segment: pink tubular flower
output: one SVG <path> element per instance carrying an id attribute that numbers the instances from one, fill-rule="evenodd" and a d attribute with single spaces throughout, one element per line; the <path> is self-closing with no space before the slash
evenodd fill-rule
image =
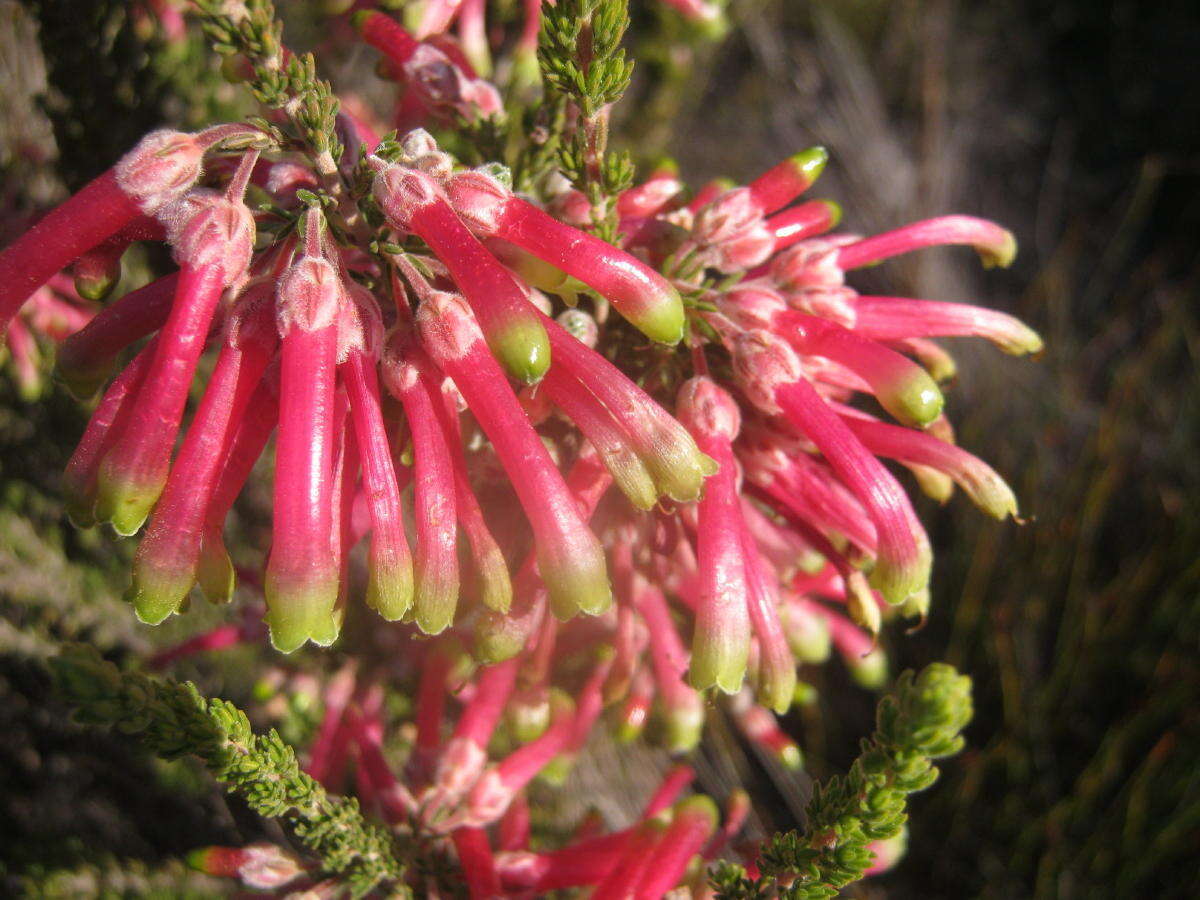
<path id="1" fill-rule="evenodd" d="M 623 316 L 653 340 L 675 345 L 682 338 L 684 327 L 683 307 L 677 289 L 644 263 L 595 237 L 564 224 L 531 204 L 518 198 L 486 172 L 477 170 L 449 176 L 446 193 L 476 235 L 500 238 L 538 257 L 593 288 L 610 301 Z"/>
<path id="2" fill-rule="evenodd" d="M 694 773 L 673 769 L 633 825 L 605 833 L 598 821 L 552 850 L 530 837 L 530 784 L 560 779 L 600 728 L 627 742 L 644 734 L 677 755 L 697 747 L 709 702 L 722 708 L 747 742 L 794 769 L 802 751 L 779 723 L 798 701 L 797 666 L 839 657 L 863 686 L 878 687 L 887 677 L 885 601 L 908 617 L 928 614 L 931 549 L 908 496 L 882 459 L 910 469 L 925 493 L 944 501 L 956 486 L 994 517 L 1016 516 L 1016 498 L 998 473 L 955 443 L 941 387 L 955 363 L 932 339 L 977 335 L 1014 354 L 1039 350 L 1040 338 L 1010 316 L 961 304 L 857 294 L 855 270 L 933 244 L 966 244 L 1005 264 L 1016 246 L 1004 228 L 968 216 L 933 219 L 870 238 L 838 233 L 839 207 L 803 196 L 825 163 L 824 150 L 806 150 L 742 185 L 718 181 L 689 196 L 679 172 L 665 165 L 619 195 L 601 197 L 540 163 L 517 172 L 518 197 L 500 164 L 468 169 L 422 130 L 379 139 L 358 113 L 337 122 L 351 159 L 330 168 L 287 149 L 230 149 L 195 187 L 203 155 L 242 126 L 189 136 L 159 134 L 0 255 L 0 317 L 34 294 L 12 333 L 24 371 L 36 369 L 32 331 L 63 340 L 58 367 L 74 391 L 102 396 L 66 469 L 65 491 L 72 519 L 111 521 L 123 533 L 150 522 L 134 559 L 130 599 L 139 618 L 157 622 L 184 608 L 194 583 L 213 601 L 232 599 L 235 571 L 223 528 L 261 456 L 273 454 L 272 534 L 263 577 L 234 546 L 246 585 L 262 584 L 270 639 L 281 652 L 336 640 L 348 605 L 361 599 L 388 623 L 352 617 L 354 640 L 371 643 L 372 665 L 332 676 L 308 768 L 332 789 L 356 783 L 363 809 L 457 857 L 474 896 L 531 895 L 584 887 L 597 896 L 663 897 L 722 849 L 746 816 L 738 796 L 720 832 L 711 800 L 682 796 Z M 445 29 L 456 13 L 477 58 L 490 39 L 482 2 L 425 4 L 416 38 L 380 11 L 359 11 L 358 26 L 405 88 L 413 116 L 480 113 L 470 65 Z M 113 301 L 90 322 L 63 267 L 73 262 L 89 293 L 107 290 L 129 241 L 166 239 L 180 269 Z M 264 638 L 256 600 L 241 621 L 209 630 L 159 659 Z M 387 678 L 417 686 L 409 722 L 382 698 Z M 269 201 L 248 210 L 241 197 L 250 178 Z"/>
<path id="3" fill-rule="evenodd" d="M 540 380 L 549 364 L 549 349 L 544 331 L 515 281 L 469 232 L 448 204 L 435 182 L 423 172 L 394 165 L 382 169 L 376 178 L 375 192 L 389 219 L 396 227 L 414 232 L 423 239 L 446 266 L 478 318 L 492 353 L 502 360 L 510 373 L 530 384 Z"/>
<path id="4" fill-rule="evenodd" d="M 742 539 L 743 528 L 737 496 L 737 472 L 731 445 L 740 428 L 740 416 L 734 399 L 708 378 L 701 376 L 684 383 L 676 406 L 682 421 L 695 436 L 701 449 L 718 463 L 719 471 L 707 481 L 705 492 L 698 505 L 697 550 L 701 579 L 689 677 L 692 686 L 701 690 L 716 686 L 728 694 L 739 690 L 744 677 L 750 642 L 750 626 L 747 602 L 746 562 Z"/>
<path id="5" fill-rule="evenodd" d="M 241 168 L 224 195 L 194 190 L 171 207 L 168 213 L 171 238 L 182 271 L 170 315 L 159 333 L 156 354 L 146 377 L 153 389 L 137 403 L 127 429 L 103 459 L 99 475 L 97 514 L 103 520 L 110 521 L 120 534 L 131 535 L 141 527 L 165 485 L 171 450 L 187 398 L 187 392 L 222 294 L 227 287 L 241 284 L 249 265 L 255 231 L 254 218 L 241 200 L 257 153 L 244 155 Z"/>
<path id="6" fill-rule="evenodd" d="M 90 397 L 107 378 L 120 351 L 163 325 L 171 309 L 178 286 L 178 273 L 163 277 L 126 295 L 106 307 L 83 328 L 66 339 L 58 351 L 57 370 L 78 397 Z"/>
<path id="7" fill-rule="evenodd" d="M 635 897 L 642 898 L 661 897 L 680 880 L 692 856 L 700 852 L 717 826 L 719 814 L 712 800 L 704 796 L 695 796 L 683 800 L 674 807 L 670 824 L 655 846 L 651 865 L 639 880 Z"/>
<path id="8" fill-rule="evenodd" d="M 393 621 L 400 619 L 413 603 L 413 566 L 404 526 L 399 486 L 391 454 L 391 447 L 382 413 L 377 371 L 380 349 L 382 327 L 377 320 L 364 323 L 363 346 L 349 348 L 340 368 L 348 396 L 358 448 L 362 460 L 364 486 L 371 517 L 371 538 L 369 558 L 369 581 L 365 601 L 386 619 Z"/>
<path id="9" fill-rule="evenodd" d="M 997 266 L 1006 267 L 1012 262 L 1017 250 L 1016 241 L 1011 233 L 992 222 L 968 216 L 946 216 L 915 223 L 893 231 L 845 245 L 837 251 L 837 265 L 844 270 L 859 268 L 920 248 L 944 245 L 970 245 L 978 252 L 985 267 Z"/>
<path id="10" fill-rule="evenodd" d="M 279 847 L 272 844 L 260 843 L 239 848 L 225 847 L 210 847 L 190 853 L 187 861 L 193 868 L 210 875 L 238 878 L 245 887 L 258 891 L 268 891 L 283 888 L 304 874 L 305 868 L 299 860 Z"/>
<path id="11" fill-rule="evenodd" d="M 67 510 L 73 521 L 83 527 L 96 523 L 94 508 L 100 462 L 119 434 L 123 432 L 132 414 L 133 407 L 154 355 L 156 342 L 152 340 L 125 368 L 109 387 L 92 416 L 82 437 L 66 467 L 63 482 Z"/>
<path id="12" fill-rule="evenodd" d="M 507 470 L 532 526 L 538 551 L 538 567 L 556 613 L 565 617 L 579 610 L 595 615 L 604 610 L 611 600 L 602 548 L 582 518 L 560 474 L 522 412 L 496 363 L 485 349 L 481 333 L 465 303 L 455 295 L 436 292 L 423 300 L 417 318 L 424 342 L 439 367 L 454 379 Z"/>
<path id="13" fill-rule="evenodd" d="M 180 451 L 170 471 L 164 492 L 135 558 L 130 598 L 140 619 L 155 624 L 177 610 L 196 580 L 206 511 L 236 427 L 275 350 L 276 339 L 272 307 L 262 293 L 247 296 L 228 322 L 226 339 L 202 401 L 192 421 Z"/>
<path id="14" fill-rule="evenodd" d="M 499 94 L 490 83 L 475 77 L 474 71 L 457 47 L 437 39 L 435 33 L 442 30 L 448 19 L 438 27 L 448 8 L 455 15 L 462 3 L 447 4 L 439 0 L 433 0 L 425 11 L 431 15 L 420 27 L 421 39 L 411 34 L 385 13 L 372 10 L 363 10 L 355 14 L 355 22 L 365 41 L 385 54 L 391 73 L 405 84 L 419 108 L 443 116 L 456 113 L 468 119 L 493 115 L 502 109 Z"/>
<path id="15" fill-rule="evenodd" d="M 788 421 L 819 448 L 836 474 L 866 508 L 878 532 L 876 565 L 871 578 L 891 603 L 902 603 L 909 595 L 922 589 L 928 581 L 931 558 L 928 541 L 903 490 L 877 459 L 866 450 L 801 373 L 799 359 L 781 339 L 762 329 L 739 334 L 733 359 L 744 388 L 760 407 L 784 415 Z"/>
<path id="16" fill-rule="evenodd" d="M 272 642 L 286 653 L 310 640 L 328 646 L 337 636 L 341 623 L 335 609 L 339 586 L 339 575 L 331 543 L 333 531 L 332 491 L 333 487 L 334 398 L 338 343 L 338 310 L 346 295 L 336 268 L 321 255 L 319 243 L 320 218 L 310 213 L 305 253 L 284 275 L 279 284 L 277 313 L 281 338 L 279 434 L 277 438 L 273 543 L 267 568 L 266 593 Z"/>
<path id="17" fill-rule="evenodd" d="M 426 632 L 436 634 L 445 629 L 453 619 L 459 586 L 459 574 L 456 550 L 456 495 L 453 469 L 447 437 L 438 419 L 437 406 L 441 401 L 440 394 L 435 393 L 433 366 L 403 330 L 397 330 L 389 341 L 384 370 L 385 381 L 389 390 L 403 404 L 413 444 L 416 521 L 416 553 L 414 563 L 414 605 L 419 624 Z"/>
<path id="18" fill-rule="evenodd" d="M 461 817 L 464 824 L 485 824 L 499 819 L 517 793 L 569 743 L 575 725 L 574 703 L 562 693 L 556 692 L 551 695 L 551 724 L 541 736 L 516 750 L 482 775 L 469 794 Z"/>

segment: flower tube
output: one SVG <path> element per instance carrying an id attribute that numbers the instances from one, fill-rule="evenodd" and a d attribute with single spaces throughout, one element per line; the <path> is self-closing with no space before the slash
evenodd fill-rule
<path id="1" fill-rule="evenodd" d="M 196 189 L 171 208 L 168 232 L 181 270 L 174 303 L 158 339 L 156 353 L 146 378 L 155 388 L 135 409 L 126 432 L 104 458 L 99 475 L 97 514 L 103 520 L 110 521 L 119 534 L 130 535 L 138 531 L 163 490 L 170 464 L 170 456 L 197 363 L 224 289 L 241 283 L 249 266 L 255 233 L 254 218 L 241 199 L 258 153 L 246 153 L 224 195 Z"/>
<path id="2" fill-rule="evenodd" d="M 391 164 L 380 169 L 374 182 L 374 194 L 392 225 L 420 236 L 446 266 L 452 278 L 478 318 L 489 348 L 510 374 L 528 383 L 538 382 L 550 364 L 550 350 L 545 332 L 519 286 L 508 271 L 482 246 L 457 216 L 432 178 L 423 172 Z"/>
<path id="3" fill-rule="evenodd" d="M 602 547 L 587 526 L 555 465 L 525 416 L 495 361 L 486 351 L 479 329 L 464 301 L 455 295 L 435 291 L 423 301 L 416 317 L 424 344 L 440 368 L 454 380 L 506 469 L 532 527 L 537 547 L 539 572 L 548 589 L 552 607 L 559 616 L 568 617 L 579 610 L 595 615 L 607 608 L 611 600 Z"/>
<path id="4" fill-rule="evenodd" d="M 447 181 L 447 192 L 453 206 L 475 233 L 484 237 L 498 237 L 534 255 L 590 286 L 611 302 L 617 311 L 651 339 L 668 344 L 677 344 L 684 334 L 684 311 L 679 293 L 666 279 L 642 262 L 596 237 L 564 224 L 538 208 L 514 195 L 486 172 L 477 170 L 453 175 Z"/>
<path id="5" fill-rule="evenodd" d="M 697 552 L 701 580 L 689 672 L 689 683 L 699 691 L 714 686 L 729 694 L 741 689 L 750 647 L 750 625 L 746 601 L 747 587 L 740 512 L 737 489 L 737 471 L 731 444 L 740 429 L 740 414 L 731 396 L 702 375 L 683 384 L 676 404 L 681 420 L 695 436 L 702 451 L 717 462 L 720 470 L 708 480 L 698 505 Z"/>
<path id="6" fill-rule="evenodd" d="M 639 900 L 648 900 L 661 897 L 680 881 L 692 857 L 701 851 L 716 828 L 719 816 L 716 806 L 709 797 L 697 795 L 681 801 L 674 807 L 670 825 L 657 843 L 650 865 L 640 880 L 634 896 Z"/>
<path id="7" fill-rule="evenodd" d="M 575 724 L 574 705 L 570 698 L 556 690 L 551 693 L 552 722 L 549 728 L 538 738 L 520 747 L 484 773 L 468 795 L 465 809 L 461 814 L 462 824 L 486 824 L 496 820 L 502 815 L 515 795 L 526 785 L 567 746 L 573 733 Z"/>
<path id="8" fill-rule="evenodd" d="M 855 317 L 854 332 L 869 338 L 882 341 L 921 337 L 947 337 L 968 336 L 989 339 L 1008 354 L 1021 355 L 1040 352 L 1043 345 L 1039 335 L 1014 317 L 997 311 L 960 303 L 888 297 L 860 296 L 854 300 Z"/>
<path id="9" fill-rule="evenodd" d="M 363 346 L 347 348 L 340 370 L 345 385 L 362 464 L 364 486 L 371 518 L 371 534 L 369 556 L 369 574 L 366 603 L 390 621 L 400 620 L 412 605 L 414 592 L 412 559 L 405 532 L 399 485 L 393 463 L 390 444 L 382 414 L 377 371 L 382 328 L 373 299 L 368 298 L 371 305 L 366 309 L 361 331 Z"/>
<path id="10" fill-rule="evenodd" d="M 178 288 L 179 274 L 173 273 L 127 294 L 104 308 L 84 327 L 67 338 L 59 347 L 56 359 L 57 370 L 77 398 L 90 397 L 106 379 L 114 361 L 124 348 L 162 327 L 168 317 Z"/>
<path id="11" fill-rule="evenodd" d="M 771 214 L 784 207 L 809 188 L 822 173 L 828 160 L 828 153 L 823 147 L 817 146 L 800 152 L 777 164 L 751 182 L 748 186 L 751 195 L 763 214 Z"/>
<path id="12" fill-rule="evenodd" d="M 928 540 L 903 489 L 875 457 L 869 453 L 802 375 L 796 355 L 780 338 L 761 330 L 742 333 L 734 342 L 734 365 L 743 387 L 759 407 L 783 415 L 817 446 L 835 473 L 866 508 L 877 530 L 877 555 L 871 583 L 882 591 L 889 603 L 900 604 L 927 584 L 932 561 Z"/>
<path id="13" fill-rule="evenodd" d="M 1011 232 L 992 222 L 970 216 L 952 215 L 920 221 L 843 246 L 837 252 L 837 265 L 843 270 L 850 270 L 877 263 L 892 257 L 926 247 L 949 245 L 965 245 L 974 247 L 986 268 L 995 266 L 1008 267 L 1017 253 L 1016 241 Z"/>
<path id="14" fill-rule="evenodd" d="M 273 644 L 283 652 L 291 652 L 310 640 L 320 645 L 331 645 L 340 631 L 340 616 L 335 612 L 341 579 L 333 548 L 334 415 L 339 306 L 346 300 L 338 271 L 320 255 L 318 212 L 309 213 L 305 253 L 282 277 L 278 289 L 277 312 L 281 343 L 279 427 L 276 448 L 273 538 L 266 578 L 267 619 Z"/>
<path id="15" fill-rule="evenodd" d="M 946 474 L 968 494 L 976 505 L 993 517 L 1001 520 L 1017 516 L 1017 503 L 1011 489 L 999 474 L 981 460 L 951 443 L 946 442 L 928 434 L 854 416 L 844 416 L 843 421 L 870 452 L 905 463 L 926 467 Z"/>
<path id="16" fill-rule="evenodd" d="M 72 520 L 83 528 L 95 524 L 95 504 L 99 467 L 104 456 L 127 426 L 146 375 L 156 352 L 156 340 L 152 339 L 122 371 L 109 387 L 89 420 L 83 436 L 67 464 L 63 478 L 63 490 L 67 512 Z"/>
<path id="17" fill-rule="evenodd" d="M 416 542 L 414 565 L 414 606 L 417 625 L 426 633 L 439 634 L 453 622 L 460 585 L 457 550 L 455 478 L 447 436 L 438 419 L 437 410 L 442 401 L 432 366 L 404 326 L 394 331 L 387 344 L 383 372 L 386 387 L 403 405 L 413 445 Z"/>
<path id="18" fill-rule="evenodd" d="M 925 426 L 939 416 L 945 403 L 942 393 L 926 371 L 900 354 L 840 326 L 816 317 L 785 309 L 774 318 L 775 331 L 784 336 L 799 353 L 826 357 L 845 366 L 865 380 L 873 393 L 888 412 L 906 424 Z"/>
<path id="19" fill-rule="evenodd" d="M 224 544 L 222 535 L 226 518 L 277 424 L 279 412 L 277 367 L 271 367 L 249 400 L 222 464 L 221 472 L 206 512 L 197 576 L 202 591 L 211 602 L 223 603 L 231 600 L 236 580 L 235 571 Z"/>
<path id="20" fill-rule="evenodd" d="M 802 240 L 821 234 L 837 226 L 841 222 L 842 212 L 840 206 L 832 201 L 824 200 L 816 200 L 797 205 L 768 218 L 766 224 L 775 240 L 773 252 L 777 253 Z"/>
<path id="21" fill-rule="evenodd" d="M 49 213 L 0 254 L 0 336 L 17 310 L 36 289 L 69 263 L 116 233 L 143 214 L 154 214 L 190 189 L 199 176 L 205 145 L 195 136 L 166 130 L 149 133 L 117 164 Z"/>
<path id="22" fill-rule="evenodd" d="M 135 556 L 129 597 L 140 619 L 154 625 L 178 610 L 196 580 L 206 510 L 238 423 L 275 350 L 277 341 L 270 302 L 261 296 L 246 298 L 241 309 L 231 317 L 226 340 L 204 394 L 171 470 L 161 500 Z"/>

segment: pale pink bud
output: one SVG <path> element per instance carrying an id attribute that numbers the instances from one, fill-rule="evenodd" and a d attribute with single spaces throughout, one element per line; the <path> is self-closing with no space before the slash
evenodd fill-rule
<path id="1" fill-rule="evenodd" d="M 479 237 L 490 236 L 495 233 L 500 215 L 505 204 L 512 196 L 511 192 L 484 169 L 476 169 L 455 174 L 446 181 L 445 187 L 450 203 L 458 214 Z"/>
<path id="2" fill-rule="evenodd" d="M 350 352 L 361 352 L 373 360 L 377 360 L 382 350 L 383 334 L 382 316 L 377 300 L 368 289 L 352 280 L 346 280 L 343 285 L 346 302 L 340 304 L 338 315 L 338 364 L 345 362 Z"/>
<path id="3" fill-rule="evenodd" d="M 735 337 L 732 348 L 734 371 L 739 385 L 751 402 L 764 411 L 773 414 L 780 413 L 780 408 L 775 399 L 776 389 L 782 384 L 793 383 L 801 379 L 803 371 L 799 357 L 784 340 L 765 330 L 753 330 Z"/>
<path id="4" fill-rule="evenodd" d="M 762 219 L 762 211 L 747 187 L 730 190 L 719 196 L 703 208 L 696 214 L 693 227 L 694 238 L 702 244 L 713 245 L 732 239 Z"/>
<path id="5" fill-rule="evenodd" d="M 245 204 L 213 191 L 199 189 L 190 192 L 163 213 L 166 220 L 168 241 L 174 249 L 174 258 L 180 265 L 198 268 L 217 266 L 222 270 L 226 285 L 234 284 L 246 274 L 252 254 L 256 230 L 253 215 Z"/>
<path id="6" fill-rule="evenodd" d="M 373 186 L 373 194 L 390 223 L 398 228 L 407 229 L 412 216 L 417 210 L 434 202 L 440 196 L 441 192 L 436 182 L 426 173 L 392 163 L 377 173 Z"/>
<path id="7" fill-rule="evenodd" d="M 238 876 L 244 886 L 256 890 L 270 890 L 284 886 L 303 874 L 304 870 L 297 859 L 274 844 L 263 843 L 250 845 L 242 849 L 245 855 L 238 870 Z"/>
<path id="8" fill-rule="evenodd" d="M 281 336 L 286 335 L 294 325 L 311 333 L 334 323 L 345 292 L 342 281 L 335 267 L 325 259 L 317 257 L 303 257 L 288 269 L 280 279 L 277 291 L 277 322 Z"/>
<path id="9" fill-rule="evenodd" d="M 407 162 L 431 154 L 441 152 L 435 138 L 426 130 L 421 127 L 407 132 L 401 141 L 401 156 Z"/>
<path id="10" fill-rule="evenodd" d="M 557 323 L 561 326 L 570 334 L 586 346 L 592 349 L 596 347 L 599 337 L 599 328 L 593 316 L 580 309 L 567 309 L 556 318 Z"/>
<path id="11" fill-rule="evenodd" d="M 194 185 L 201 173 L 204 148 L 194 135 L 164 129 L 149 133 L 116 164 L 115 171 L 117 183 L 123 193 L 132 199 L 145 215 L 153 215 L 169 204 L 177 200 Z"/>
<path id="12" fill-rule="evenodd" d="M 708 377 L 702 376 L 690 379 L 682 385 L 677 396 L 676 413 L 680 421 L 693 433 L 720 438 L 726 441 L 734 440 L 740 430 L 741 418 L 737 404 L 733 397 Z"/>
<path id="13" fill-rule="evenodd" d="M 765 286 L 740 286 L 717 299 L 718 310 L 742 331 L 758 329 L 772 330 L 774 317 L 787 309 L 787 303 L 777 291 Z"/>
<path id="14" fill-rule="evenodd" d="M 423 342 L 436 360 L 461 359 L 469 355 L 475 345 L 484 341 L 483 335 L 468 305 L 461 295 L 435 291 L 423 300 L 417 314 L 417 320 Z"/>
<path id="15" fill-rule="evenodd" d="M 803 241 L 779 254 L 770 264 L 770 273 L 773 280 L 785 289 L 814 288 L 841 288 L 844 284 L 844 272 L 838 261 L 838 248 L 858 240 L 857 236 L 840 235 L 833 237 L 822 237 Z"/>
<path id="16" fill-rule="evenodd" d="M 292 199 L 298 189 L 312 189 L 317 187 L 319 183 L 317 177 L 309 167 L 294 162 L 282 161 L 271 165 L 267 175 L 266 190 L 275 197 Z"/>
<path id="17" fill-rule="evenodd" d="M 847 328 L 854 329 L 857 323 L 856 293 L 853 289 L 842 286 L 832 287 L 812 287 L 795 290 L 787 293 L 787 303 L 792 309 L 833 321 Z"/>

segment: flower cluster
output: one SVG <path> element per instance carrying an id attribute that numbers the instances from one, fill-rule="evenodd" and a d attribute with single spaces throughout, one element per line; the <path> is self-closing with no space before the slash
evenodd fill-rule
<path id="1" fill-rule="evenodd" d="M 63 273 L 56 273 L 50 280 L 31 295 L 21 310 L 21 314 L 12 320 L 5 338 L 12 374 L 20 395 L 27 400 L 35 400 L 41 396 L 44 386 L 42 359 L 48 346 L 62 341 L 85 326 L 95 314 L 97 308 L 81 295 L 85 292 L 79 276 L 73 281 Z"/>
<path id="2" fill-rule="evenodd" d="M 820 147 L 795 154 L 742 187 L 717 181 L 692 193 L 668 165 L 598 205 L 596 196 L 548 169 L 516 192 L 505 164 L 468 168 L 422 127 L 378 139 L 363 115 L 339 114 L 339 134 L 361 153 L 339 166 L 334 151 L 305 156 L 280 139 L 277 123 L 304 105 L 280 103 L 276 120 L 183 133 L 158 131 L 0 254 L 0 327 L 67 266 L 99 297 L 131 241 L 166 241 L 179 269 L 117 299 L 61 345 L 60 374 L 82 396 L 105 387 L 64 480 L 72 518 L 141 536 L 128 595 L 140 619 L 155 624 L 184 609 L 194 586 L 219 603 L 233 597 L 236 576 L 222 534 L 230 510 L 274 435 L 273 531 L 262 580 L 269 639 L 282 652 L 336 641 L 353 592 L 352 568 L 365 557 L 365 603 L 406 637 L 445 634 L 408 648 L 422 663 L 414 745 L 404 780 L 393 776 L 380 751 L 384 724 L 377 695 L 348 686 L 332 697 L 308 770 L 324 781 L 355 755 L 360 796 L 388 818 L 450 837 L 477 896 L 594 884 L 597 896 L 659 896 L 682 878 L 692 856 L 720 849 L 715 809 L 671 779 L 634 828 L 542 854 L 529 853 L 523 789 L 537 774 L 578 754 L 605 708 L 626 740 L 654 719 L 669 749 L 685 753 L 700 740 L 707 693 L 730 695 L 729 712 L 747 737 L 795 768 L 801 753 L 775 720 L 801 696 L 796 667 L 838 654 L 865 685 L 879 686 L 886 666 L 875 636 L 892 609 L 923 617 L 929 605 L 930 545 L 905 490 L 881 458 L 904 465 L 926 493 L 944 502 L 956 486 L 997 519 L 1017 514 L 1013 492 L 990 467 L 955 444 L 938 383 L 953 373 L 953 360 L 930 338 L 979 336 L 1014 354 L 1039 350 L 1039 337 L 1012 317 L 960 303 L 859 295 L 848 273 L 936 244 L 973 246 L 988 265 L 1010 263 L 1016 243 L 999 225 L 962 215 L 931 219 L 868 238 L 836 232 L 841 210 L 829 200 L 801 200 L 827 163 Z M 383 52 L 385 73 L 405 84 L 400 122 L 472 122 L 497 112 L 501 96 L 444 30 L 456 16 L 468 34 L 484 4 L 427 2 L 414 33 L 378 10 L 354 15 L 364 41 Z M 522 745 L 492 761 L 493 736 L 502 717 L 521 724 Z M 230 626 L 196 650 L 254 638 L 255 628 Z M 461 707 L 448 740 L 441 735 L 446 697 L 453 690 Z M 186 429 L 184 415 L 197 371 L 210 371 Z M 615 241 L 596 236 L 603 209 Z"/>

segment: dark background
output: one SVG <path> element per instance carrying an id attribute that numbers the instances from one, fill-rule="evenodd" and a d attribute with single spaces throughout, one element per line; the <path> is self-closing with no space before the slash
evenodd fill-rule
<path id="1" fill-rule="evenodd" d="M 813 142 L 829 146 L 833 160 L 816 193 L 842 202 L 847 229 L 871 232 L 937 213 L 960 212 L 996 218 L 1016 232 L 1022 251 L 1011 270 L 981 272 L 969 253 L 933 250 L 871 274 L 892 293 L 980 302 L 1016 313 L 1041 332 L 1048 347 L 1038 360 L 1014 360 L 974 343 L 956 345 L 960 375 L 947 400 L 962 442 L 1012 480 L 1027 523 L 996 525 L 956 498 L 944 509 L 921 507 L 938 550 L 931 618 L 921 633 L 888 639 L 898 669 L 945 658 L 975 678 L 977 710 L 966 753 L 946 764 L 941 782 L 914 802 L 910 852 L 894 872 L 851 889 L 858 897 L 1192 897 L 1200 839 L 1200 790 L 1197 652 L 1200 648 L 1200 393 L 1197 382 L 1200 203 L 1200 6 L 1192 2 L 897 2 L 768 0 L 733 4 L 736 29 L 722 42 L 691 51 L 663 45 L 646 1 L 636 0 L 634 41 L 652 54 L 618 120 L 618 139 L 647 161 L 669 151 L 693 185 L 720 173 L 742 180 Z M 126 547 L 61 527 L 53 480 L 83 425 L 77 407 L 59 392 L 32 408 L 0 387 L 0 613 L 0 873 L 53 873 L 65 897 L 104 887 L 135 893 L 179 873 L 164 861 L 203 843 L 253 838 L 257 826 L 185 769 L 162 769 L 121 740 L 70 727 L 49 693 L 37 661 L 61 640 L 84 636 L 122 653 L 142 650 L 149 639 L 118 600 Z M 5 130 L 0 139 L 5 224 L 105 167 L 151 126 L 209 115 L 180 98 L 180 83 L 211 87 L 214 75 L 204 58 L 179 51 L 157 56 L 112 2 L 3 3 Z M 831 666 L 807 674 L 822 692 L 820 712 L 790 719 L 816 778 L 846 766 L 869 725 L 873 701 Z M 767 828 L 794 824 L 775 771 L 752 771 Z M 49 117 L 16 101 L 40 66 L 39 39 L 46 52 Z M 58 150 L 38 159 L 13 149 L 24 138 Z M 207 91 L 212 107 L 237 100 Z"/>

